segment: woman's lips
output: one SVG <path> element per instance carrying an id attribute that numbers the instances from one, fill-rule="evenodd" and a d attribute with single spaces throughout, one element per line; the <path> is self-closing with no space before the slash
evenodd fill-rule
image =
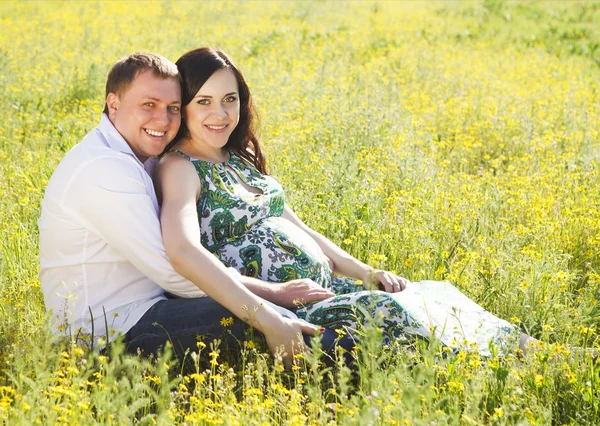
<path id="1" fill-rule="evenodd" d="M 205 126 L 210 132 L 215 133 L 223 133 L 226 129 L 228 126 L 228 124 L 224 125 L 205 125 Z"/>

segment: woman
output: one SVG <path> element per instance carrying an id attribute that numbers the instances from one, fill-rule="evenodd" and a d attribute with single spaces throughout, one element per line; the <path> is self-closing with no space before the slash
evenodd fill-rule
<path id="1" fill-rule="evenodd" d="M 408 313 L 402 303 L 403 291 L 409 283 L 405 279 L 387 271 L 374 269 L 354 258 L 322 235 L 306 226 L 285 202 L 283 189 L 267 172 L 264 157 L 253 127 L 254 112 L 250 92 L 242 75 L 230 58 L 221 51 L 203 47 L 186 53 L 176 63 L 182 76 L 182 125 L 177 138 L 166 148 L 156 176 L 157 191 L 162 198 L 161 220 L 166 249 L 175 266 L 195 261 L 186 251 L 173 249 L 183 241 L 196 239 L 226 267 L 232 267 L 243 275 L 273 282 L 271 286 L 249 285 L 250 290 L 266 299 L 287 307 L 293 307 L 295 298 L 305 305 L 296 310 L 297 315 L 312 323 L 336 329 L 355 329 L 369 317 L 380 317 L 385 343 L 411 335 L 430 337 L 431 324 L 414 318 L 417 312 Z M 449 292 L 474 310 L 474 317 L 492 325 L 478 339 L 483 339 L 479 347 L 485 354 L 488 340 L 503 344 L 519 335 L 516 329 L 486 312 L 450 286 Z M 385 291 L 365 290 L 358 280 L 371 289 L 378 287 Z M 521 345 L 524 350 L 528 338 L 522 334 Z M 293 281 L 299 278 L 307 278 L 313 281 Z M 432 294 L 439 290 L 432 283 Z M 449 342 L 454 338 L 442 335 Z M 291 281 L 294 287 L 285 287 Z"/>

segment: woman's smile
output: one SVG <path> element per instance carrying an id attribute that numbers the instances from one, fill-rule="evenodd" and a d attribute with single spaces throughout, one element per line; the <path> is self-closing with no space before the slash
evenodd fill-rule
<path id="1" fill-rule="evenodd" d="M 204 126 L 211 132 L 221 134 L 219 133 L 224 133 L 229 124 L 223 125 L 208 125 L 208 124 Z"/>

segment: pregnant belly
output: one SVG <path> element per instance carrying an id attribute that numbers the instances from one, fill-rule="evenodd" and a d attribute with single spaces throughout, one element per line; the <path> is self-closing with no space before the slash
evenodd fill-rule
<path id="1" fill-rule="evenodd" d="M 284 282 L 299 278 L 310 278 L 325 287 L 330 286 L 332 279 L 332 271 L 328 259 L 314 240 L 304 231 L 283 217 L 270 217 L 255 225 L 241 238 L 218 249 L 215 254 L 223 263 L 236 269 L 243 275 L 259 278 L 266 281 L 279 282 Z"/>

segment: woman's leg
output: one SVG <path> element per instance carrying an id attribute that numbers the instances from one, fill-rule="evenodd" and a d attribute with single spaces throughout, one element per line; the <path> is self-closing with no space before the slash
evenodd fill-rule
<path id="1" fill-rule="evenodd" d="M 331 329 L 342 329 L 352 333 L 364 326 L 368 325 L 371 321 L 383 330 L 383 344 L 389 344 L 393 341 L 399 339 L 405 340 L 411 336 L 429 337 L 430 333 L 428 329 L 416 321 L 404 310 L 400 304 L 387 293 L 379 291 L 364 290 L 363 286 L 348 278 L 336 277 L 331 288 L 338 295 L 332 298 L 310 304 L 296 310 L 298 317 L 312 323 Z"/>
<path id="2" fill-rule="evenodd" d="M 438 340 L 445 346 L 458 350 L 463 346 L 473 348 L 473 344 L 485 357 L 490 355 L 490 342 L 497 346 L 500 354 L 512 350 L 519 342 L 524 350 L 536 340 L 520 333 L 517 328 L 489 313 L 448 283 L 428 281 L 414 284 L 416 286 L 406 292 L 392 294 L 379 291 L 366 291 L 353 280 L 337 277 L 331 288 L 339 296 L 309 305 L 297 311 L 298 316 L 316 324 L 331 328 L 343 328 L 356 329 L 358 324 L 365 324 L 367 318 L 374 318 L 383 331 L 384 344 L 399 338 L 418 337 L 429 339 L 434 329 Z"/>

